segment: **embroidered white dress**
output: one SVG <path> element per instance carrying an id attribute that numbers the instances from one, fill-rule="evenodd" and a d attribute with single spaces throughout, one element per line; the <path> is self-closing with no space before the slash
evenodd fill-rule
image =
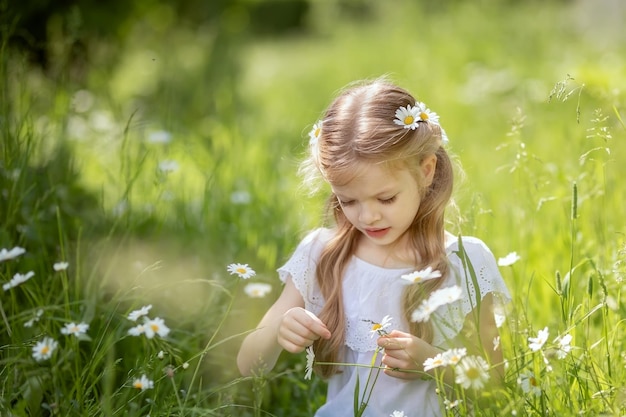
<path id="1" fill-rule="evenodd" d="M 346 268 L 343 285 L 346 331 L 343 363 L 356 363 L 369 365 L 375 352 L 377 336 L 371 334 L 372 322 L 380 322 L 387 314 L 393 318 L 389 331 L 395 329 L 408 332 L 408 325 L 401 310 L 401 295 L 407 282 L 399 278 L 413 269 L 389 269 L 370 264 L 354 256 Z M 409 381 L 391 377 L 380 372 L 364 414 L 368 417 L 387 417 L 396 410 L 403 411 L 408 416 L 433 417 L 442 415 L 434 381 L 418 379 Z M 446 245 L 452 273 L 447 276 L 441 288 L 459 285 L 463 292 L 460 300 L 441 307 L 432 314 L 430 320 L 434 325 L 433 345 L 445 349 L 449 348 L 446 341 L 452 339 L 462 328 L 465 317 L 477 303 L 475 283 L 457 255 L 459 241 L 455 238 L 449 240 Z M 315 278 L 316 263 L 323 248 L 334 233 L 331 229 L 320 228 L 313 231 L 304 238 L 285 265 L 278 269 L 281 282 L 291 278 L 304 300 L 306 309 L 317 315 L 322 309 L 324 301 Z M 316 412 L 315 417 L 353 417 L 355 387 L 358 375 L 360 390 L 364 390 L 370 369 L 366 367 L 342 366 L 341 371 L 328 380 L 327 403 Z M 510 297 L 492 254 L 483 242 L 473 237 L 462 237 L 463 247 L 474 269 L 480 298 L 492 292 L 497 302 L 505 303 Z"/>

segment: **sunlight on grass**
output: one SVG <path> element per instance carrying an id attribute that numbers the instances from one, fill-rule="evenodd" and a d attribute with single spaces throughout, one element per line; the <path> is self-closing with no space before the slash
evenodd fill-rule
<path id="1" fill-rule="evenodd" d="M 342 9 L 337 2 L 311 3 L 306 29 L 281 36 L 245 37 L 243 11 L 230 11 L 236 28 L 188 27 L 175 21 L 172 7 L 160 5 L 129 29 L 126 41 L 116 48 L 94 40 L 83 79 L 56 78 L 31 64 L 20 54 L 1 49 L 0 122 L 0 280 L 4 286 L 0 299 L 0 415 L 175 415 L 308 416 L 324 402 L 325 384 L 317 378 L 305 382 L 305 356 L 284 355 L 273 372 L 250 378 L 239 378 L 234 359 L 243 335 L 252 330 L 281 289 L 275 272 L 305 232 L 320 222 L 324 195 L 308 196 L 295 173 L 308 131 L 336 91 L 351 81 L 388 74 L 438 111 L 450 139 L 450 151 L 459 158 L 467 175 L 454 192 L 459 208 L 449 212 L 452 231 L 483 238 L 502 261 L 500 268 L 513 297 L 497 342 L 506 359 L 506 383 L 474 414 L 534 416 L 622 415 L 626 409 L 623 324 L 626 311 L 622 294 L 626 272 L 626 222 L 623 217 L 626 134 L 624 37 L 618 20 L 600 6 L 591 11 L 584 2 L 499 5 L 488 2 L 430 5 L 401 1 L 402 8 L 365 0 L 359 12 Z M 246 281 L 228 273 L 227 264 L 248 263 L 258 274 Z M 146 320 L 128 320 L 129 312 L 150 305 Z M 446 404 L 450 416 L 464 403 Z M 594 24 L 596 13 L 607 18 L 604 25 Z M 155 326 L 150 334 L 135 326 Z"/>

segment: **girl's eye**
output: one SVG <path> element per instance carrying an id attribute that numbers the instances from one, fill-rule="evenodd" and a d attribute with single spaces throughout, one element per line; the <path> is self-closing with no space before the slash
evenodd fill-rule
<path id="1" fill-rule="evenodd" d="M 341 206 L 349 206 L 355 203 L 354 202 L 353 200 L 349 201 L 339 201 Z"/>
<path id="2" fill-rule="evenodd" d="M 394 196 L 388 199 L 380 199 L 379 201 L 383 204 L 389 204 L 393 203 L 396 199 L 396 196 Z"/>

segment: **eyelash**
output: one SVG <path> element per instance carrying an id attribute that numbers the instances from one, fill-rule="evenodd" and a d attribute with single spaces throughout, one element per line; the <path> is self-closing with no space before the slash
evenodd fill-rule
<path id="1" fill-rule="evenodd" d="M 391 204 L 396 200 L 396 196 L 394 196 L 388 199 L 379 199 L 379 202 L 382 204 Z M 349 201 L 339 201 L 341 206 L 349 206 L 355 203 L 354 202 L 353 200 Z"/>

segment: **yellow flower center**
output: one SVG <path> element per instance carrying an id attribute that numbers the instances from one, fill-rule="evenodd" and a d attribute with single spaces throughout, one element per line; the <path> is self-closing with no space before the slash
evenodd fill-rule
<path id="1" fill-rule="evenodd" d="M 45 355 L 45 354 L 49 353 L 50 349 L 48 346 L 43 346 L 41 349 L 41 354 Z"/>
<path id="2" fill-rule="evenodd" d="M 314 136 L 317 138 L 319 137 L 321 132 L 321 128 L 318 127 L 314 132 Z"/>
<path id="3" fill-rule="evenodd" d="M 153 331 L 156 332 L 159 330 L 159 326 L 156 324 L 151 324 L 150 326 Z"/>
<path id="4" fill-rule="evenodd" d="M 429 117 L 427 113 L 423 112 L 421 112 L 419 116 L 421 120 L 428 120 Z"/>
<path id="5" fill-rule="evenodd" d="M 236 272 L 240 274 L 246 274 L 247 272 L 247 270 L 245 268 L 241 267 L 239 268 L 237 268 Z"/>
<path id="6" fill-rule="evenodd" d="M 140 381 L 135 381 L 133 385 L 134 388 L 141 389 L 143 386 L 142 382 Z"/>
<path id="7" fill-rule="evenodd" d="M 382 328 L 382 325 L 378 323 L 374 323 L 372 327 L 373 332 L 374 331 L 378 330 Z"/>
<path id="8" fill-rule="evenodd" d="M 529 380 L 529 384 L 534 387 L 537 387 L 538 385 L 537 381 L 535 377 L 531 377 L 527 380 Z"/>
<path id="9" fill-rule="evenodd" d="M 409 125 L 413 123 L 414 121 L 414 117 L 411 115 L 409 115 L 405 117 L 403 121 L 405 125 Z"/>
<path id="10" fill-rule="evenodd" d="M 467 377 L 472 380 L 478 379 L 480 377 L 480 373 L 477 368 L 469 368 L 466 373 Z"/>

